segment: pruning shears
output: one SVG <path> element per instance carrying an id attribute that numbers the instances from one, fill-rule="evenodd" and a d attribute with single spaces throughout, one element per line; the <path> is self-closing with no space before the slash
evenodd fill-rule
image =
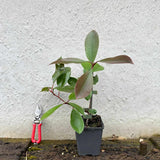
<path id="1" fill-rule="evenodd" d="M 42 111 L 41 107 L 39 106 L 38 105 L 35 111 L 35 115 L 36 115 L 33 122 L 33 126 L 31 139 L 32 143 L 37 144 L 39 144 L 41 141 L 41 127 L 42 123 L 40 118 Z M 35 135 L 36 127 L 38 124 L 38 140 L 35 140 Z"/>

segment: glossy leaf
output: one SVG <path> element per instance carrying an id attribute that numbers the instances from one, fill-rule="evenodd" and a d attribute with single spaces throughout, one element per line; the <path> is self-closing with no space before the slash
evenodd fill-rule
<path id="1" fill-rule="evenodd" d="M 46 91 L 47 92 L 52 88 L 50 87 L 45 87 L 43 88 L 42 88 L 41 92 Z"/>
<path id="2" fill-rule="evenodd" d="M 94 109 L 88 108 L 84 108 L 84 113 L 85 111 L 88 115 L 89 114 L 93 115 L 97 113 L 98 112 Z"/>
<path id="3" fill-rule="evenodd" d="M 84 115 L 82 116 L 86 119 L 92 119 L 92 115 Z"/>
<path id="4" fill-rule="evenodd" d="M 89 99 L 90 101 L 90 99 L 92 95 L 92 90 L 89 95 L 84 98 L 88 101 Z"/>
<path id="5" fill-rule="evenodd" d="M 59 58 L 58 60 L 54 61 L 51 63 L 50 62 L 50 66 L 52 64 L 62 64 L 75 63 L 80 63 L 84 62 L 84 60 L 77 58 Z"/>
<path id="6" fill-rule="evenodd" d="M 82 114 L 84 114 L 84 111 L 82 107 L 74 103 L 68 103 L 79 112 Z"/>
<path id="7" fill-rule="evenodd" d="M 64 104 L 60 104 L 50 109 L 42 115 L 41 120 L 44 120 L 45 119 L 53 113 L 60 107 Z"/>
<path id="8" fill-rule="evenodd" d="M 90 62 L 85 62 L 81 63 L 81 64 L 84 69 L 84 73 L 90 70 L 91 70 L 91 69 L 92 66 Z"/>
<path id="9" fill-rule="evenodd" d="M 69 67 L 65 67 L 64 71 L 65 73 L 61 75 L 57 78 L 57 83 L 58 87 L 63 87 L 68 81 L 70 77 L 71 73 L 71 68 Z"/>
<path id="10" fill-rule="evenodd" d="M 97 75 L 93 77 L 93 84 L 95 85 L 98 81 L 98 75 Z"/>
<path id="11" fill-rule="evenodd" d="M 92 91 L 93 94 L 97 94 L 97 91 L 95 90 Z"/>
<path id="12" fill-rule="evenodd" d="M 92 71 L 90 71 L 85 73 L 78 79 L 78 80 L 75 86 L 75 94 L 77 99 L 82 98 L 83 98 L 89 95 L 92 89 L 93 85 L 93 80 Z"/>
<path id="13" fill-rule="evenodd" d="M 90 100 L 90 99 L 92 95 L 93 94 L 97 94 L 97 92 L 98 91 L 94 90 L 92 91 L 91 91 L 89 95 L 86 97 L 85 98 L 87 101 Z"/>
<path id="14" fill-rule="evenodd" d="M 58 79 L 61 75 L 66 74 L 66 77 L 65 75 L 63 80 L 63 78 L 60 78 L 58 83 L 60 84 L 61 80 L 63 85 L 66 83 L 67 83 L 68 80 L 70 76 L 71 72 L 71 68 L 69 67 L 62 67 L 64 68 L 57 69 L 54 73 L 52 77 L 53 83 Z"/>
<path id="15" fill-rule="evenodd" d="M 102 62 L 112 64 L 126 63 L 129 63 L 133 64 L 132 60 L 129 56 L 123 55 L 119 55 L 119 56 L 108 58 L 103 59 L 98 61 L 98 62 Z"/>
<path id="16" fill-rule="evenodd" d="M 89 109 L 88 112 L 93 115 L 97 113 L 98 112 L 94 109 Z"/>
<path id="17" fill-rule="evenodd" d="M 53 83 L 56 81 L 59 76 L 65 73 L 65 72 L 64 68 L 63 70 L 56 70 L 52 76 Z"/>
<path id="18" fill-rule="evenodd" d="M 74 91 L 74 87 L 70 86 L 66 86 L 62 87 L 57 87 L 53 88 L 56 89 L 60 91 L 65 92 L 72 93 Z"/>
<path id="19" fill-rule="evenodd" d="M 75 93 L 74 92 L 70 94 L 68 98 L 70 99 L 68 100 L 75 100 L 76 98 Z"/>
<path id="20" fill-rule="evenodd" d="M 99 38 L 97 32 L 93 30 L 93 31 L 90 32 L 87 36 L 85 40 L 85 49 L 86 55 L 88 59 L 90 62 L 94 62 L 94 61 L 96 57 L 99 45 Z"/>
<path id="21" fill-rule="evenodd" d="M 104 67 L 100 65 L 97 63 L 96 63 L 93 68 L 93 72 L 101 71 L 104 70 Z"/>
<path id="22" fill-rule="evenodd" d="M 73 77 L 70 77 L 68 81 L 68 84 L 74 87 L 77 81 L 77 79 Z"/>
<path id="23" fill-rule="evenodd" d="M 77 111 L 74 109 L 72 109 L 70 123 L 72 127 L 76 132 L 80 134 L 80 132 L 81 134 L 84 129 L 84 123 L 82 118 L 78 111 Z"/>
<path id="24" fill-rule="evenodd" d="M 63 87 L 65 84 L 65 80 L 66 74 L 64 74 L 60 75 L 57 79 L 57 86 L 59 87 Z"/>
<path id="25" fill-rule="evenodd" d="M 89 71 L 92 67 L 91 63 L 89 62 L 85 62 L 81 63 L 81 64 L 84 69 L 84 72 Z M 104 67 L 100 65 L 97 63 L 96 63 L 93 68 L 92 71 L 93 72 L 95 72 L 104 70 Z"/>
<path id="26" fill-rule="evenodd" d="M 56 70 L 64 68 L 64 64 L 55 64 L 56 68 Z"/>

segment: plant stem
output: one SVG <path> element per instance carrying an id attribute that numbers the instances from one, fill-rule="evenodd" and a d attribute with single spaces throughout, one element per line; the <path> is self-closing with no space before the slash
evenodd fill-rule
<path id="1" fill-rule="evenodd" d="M 91 91 L 92 93 L 89 104 L 89 109 L 92 109 L 93 95 L 93 86 Z M 92 73 L 92 78 L 93 76 L 93 71 Z"/>
<path id="2" fill-rule="evenodd" d="M 93 93 L 92 93 L 89 104 L 89 109 L 92 109 L 92 105 L 93 97 Z M 92 90 L 91 92 L 93 92 L 93 87 Z"/>
<path id="3" fill-rule="evenodd" d="M 88 126 L 88 123 L 89 119 L 86 119 L 86 126 Z"/>
<path id="4" fill-rule="evenodd" d="M 66 104 L 68 104 L 68 102 L 67 102 L 58 95 L 57 95 L 52 91 L 54 90 L 50 90 L 51 93 L 58 98 L 63 102 Z"/>

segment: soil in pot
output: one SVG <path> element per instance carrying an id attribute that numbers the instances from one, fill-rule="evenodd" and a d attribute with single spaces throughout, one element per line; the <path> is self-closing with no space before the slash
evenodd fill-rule
<path id="1" fill-rule="evenodd" d="M 93 115 L 91 119 L 83 119 L 84 121 L 85 127 L 103 127 L 103 123 L 101 117 L 98 115 Z"/>

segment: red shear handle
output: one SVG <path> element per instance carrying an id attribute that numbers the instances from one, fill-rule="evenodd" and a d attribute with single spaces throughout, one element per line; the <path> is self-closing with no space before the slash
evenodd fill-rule
<path id="1" fill-rule="evenodd" d="M 38 140 L 33 139 L 35 138 L 36 122 L 35 124 L 34 122 L 33 127 L 31 139 L 32 143 L 38 143 L 38 145 L 41 141 L 41 127 L 42 123 L 38 124 Z"/>

